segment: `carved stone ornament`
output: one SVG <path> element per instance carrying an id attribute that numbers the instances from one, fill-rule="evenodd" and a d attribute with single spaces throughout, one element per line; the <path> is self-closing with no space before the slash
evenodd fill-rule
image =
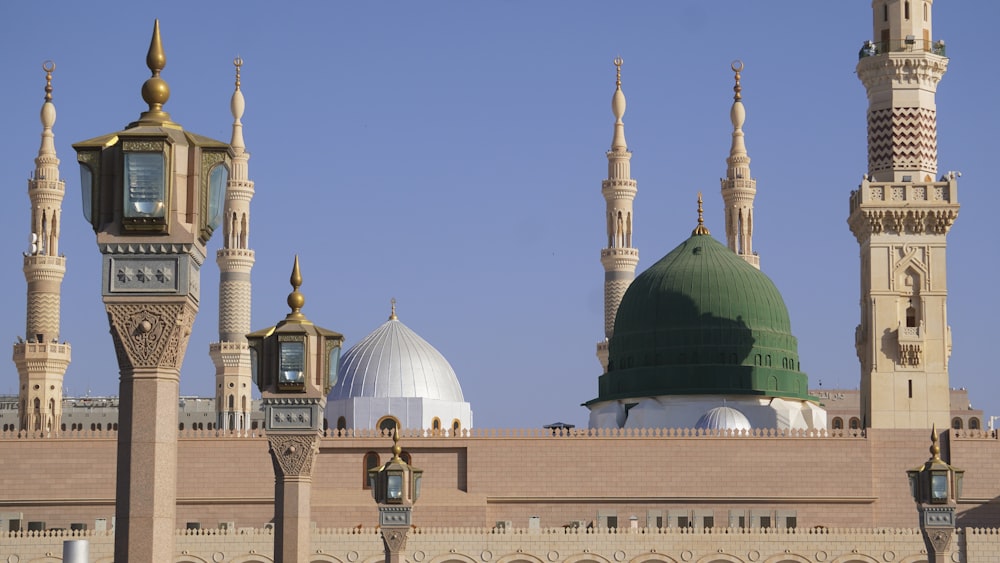
<path id="1" fill-rule="evenodd" d="M 269 434 L 268 438 L 269 448 L 276 475 L 287 476 L 311 476 L 314 461 L 319 449 L 319 437 L 315 434 L 304 435 L 298 434 L 293 435 Z"/>
<path id="2" fill-rule="evenodd" d="M 408 528 L 398 529 L 382 528 L 382 536 L 385 546 L 390 552 L 397 553 L 405 549 L 407 537 L 407 533 Z"/>
<path id="3" fill-rule="evenodd" d="M 120 369 L 151 368 L 165 368 L 180 369 L 196 313 L 193 307 L 187 303 L 164 303 L 156 304 L 124 303 L 105 303 Z"/>
<path id="4" fill-rule="evenodd" d="M 935 553 L 944 553 L 947 549 L 951 539 L 952 531 L 947 529 L 943 530 L 939 529 L 940 530 L 926 530 L 926 538 L 933 548 Z"/>

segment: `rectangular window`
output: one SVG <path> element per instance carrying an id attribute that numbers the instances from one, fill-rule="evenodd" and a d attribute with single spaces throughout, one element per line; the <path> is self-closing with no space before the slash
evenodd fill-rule
<path id="1" fill-rule="evenodd" d="M 789 516 L 791 517 L 786 517 L 785 526 L 787 528 L 793 528 L 793 529 L 797 527 L 797 517 L 793 516 Z"/>
<path id="2" fill-rule="evenodd" d="M 740 516 L 738 519 L 738 527 L 742 529 L 746 529 L 746 520 L 745 516 Z"/>
<path id="3" fill-rule="evenodd" d="M 690 525 L 689 518 L 686 516 L 679 516 L 678 519 L 678 527 L 682 528 L 689 527 Z"/>
<path id="4" fill-rule="evenodd" d="M 657 516 L 655 520 L 656 522 L 656 528 L 662 528 L 663 526 L 663 517 L 661 516 Z"/>
<path id="5" fill-rule="evenodd" d="M 908 397 L 912 399 L 913 397 L 913 382 L 911 378 L 909 381 L 908 379 Z"/>
<path id="6" fill-rule="evenodd" d="M 714 517 L 712 516 L 707 516 L 703 518 L 703 528 L 709 529 L 714 528 Z"/>
<path id="7" fill-rule="evenodd" d="M 618 526 L 618 520 L 617 516 L 608 516 L 607 519 L 607 528 L 617 528 Z"/>
<path id="8" fill-rule="evenodd" d="M 770 516 L 764 516 L 760 517 L 760 527 L 763 528 L 770 528 L 771 526 L 771 520 Z"/>

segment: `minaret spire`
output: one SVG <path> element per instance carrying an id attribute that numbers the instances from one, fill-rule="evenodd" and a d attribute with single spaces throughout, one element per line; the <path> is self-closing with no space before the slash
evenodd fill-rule
<path id="1" fill-rule="evenodd" d="M 938 177 L 935 92 L 948 66 L 943 40 L 932 41 L 932 1 L 886 0 L 872 3 L 872 39 L 863 42 L 856 71 L 867 92 L 868 167 L 857 190 L 851 193 L 848 223 L 860 246 L 861 318 L 854 337 L 861 370 L 861 415 L 864 428 L 916 428 L 947 427 L 951 424 L 948 363 L 951 350 L 951 334 L 947 319 L 946 236 L 959 211 L 957 173 L 950 172 Z"/>
<path id="2" fill-rule="evenodd" d="M 56 111 L 52 99 L 52 74 L 57 66 L 50 60 L 41 65 L 46 74 L 45 99 L 41 109 L 42 139 L 36 160 L 33 177 L 28 181 L 28 192 L 31 203 L 31 227 L 29 249 L 23 256 L 23 269 L 27 285 L 26 333 L 14 346 L 13 358 L 19 372 L 20 386 L 19 390 L 20 430 L 58 432 L 61 428 L 61 417 L 63 377 L 70 361 L 70 346 L 64 342 L 59 344 L 61 283 L 65 274 L 65 259 L 58 251 L 61 222 L 61 204 L 65 191 L 65 183 L 60 179 L 59 162 L 55 151 L 53 128 L 56 118 Z"/>
<path id="3" fill-rule="evenodd" d="M 638 250 L 632 246 L 633 201 L 637 192 L 636 181 L 630 176 L 630 165 L 631 153 L 628 149 L 625 138 L 623 118 L 626 108 L 626 100 L 621 88 L 621 68 L 623 61 L 620 56 L 613 60 L 616 68 L 616 87 L 612 100 L 612 111 L 615 118 L 614 131 L 611 148 L 607 153 L 608 165 L 608 178 L 602 182 L 602 194 L 606 201 L 606 227 L 607 247 L 601 250 L 601 262 L 605 271 L 605 339 L 597 344 L 597 355 L 605 372 L 607 371 L 608 355 L 608 343 L 613 333 L 615 317 L 623 295 L 634 277 L 638 259 Z"/>
<path id="4" fill-rule="evenodd" d="M 751 160 L 746 149 L 743 128 L 746 117 L 746 112 L 742 100 L 741 72 L 744 68 L 744 62 L 737 60 L 730 65 L 735 75 L 734 100 L 730 113 L 733 128 L 731 150 L 727 161 L 727 176 L 721 180 L 721 188 L 725 211 L 727 246 L 753 266 L 760 268 L 759 258 L 752 246 L 753 224 L 753 205 L 756 192 L 756 180 L 752 178 L 749 165 Z"/>
<path id="5" fill-rule="evenodd" d="M 241 69 L 244 60 L 237 56 L 233 62 L 235 69 L 235 89 L 230 103 L 233 120 L 231 144 L 232 166 L 227 187 L 223 221 L 223 247 L 217 253 L 217 263 L 220 269 L 219 302 L 219 342 L 210 345 L 210 354 L 216 367 L 216 406 L 219 429 L 241 431 L 250 429 L 253 385 L 250 354 L 245 335 L 251 331 L 251 272 L 256 255 L 248 246 L 250 211 L 250 203 L 254 193 L 254 183 L 249 179 L 248 166 L 250 155 L 246 150 L 241 119 L 245 109 L 245 101 L 241 88 Z"/>

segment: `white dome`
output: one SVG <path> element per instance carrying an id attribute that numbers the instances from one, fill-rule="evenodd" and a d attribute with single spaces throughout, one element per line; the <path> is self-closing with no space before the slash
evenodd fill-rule
<path id="1" fill-rule="evenodd" d="M 427 342 L 397 319 L 393 317 L 355 345 L 342 356 L 337 382 L 330 392 L 328 399 L 333 400 L 363 397 L 382 398 L 405 398 L 410 397 L 459 402 L 464 402 L 463 394 L 455 372 L 443 355 Z"/>
<path id="2" fill-rule="evenodd" d="M 710 409 L 700 417 L 695 426 L 696 429 L 719 430 L 751 430 L 752 428 L 748 419 L 740 410 L 725 406 L 721 406 Z"/>

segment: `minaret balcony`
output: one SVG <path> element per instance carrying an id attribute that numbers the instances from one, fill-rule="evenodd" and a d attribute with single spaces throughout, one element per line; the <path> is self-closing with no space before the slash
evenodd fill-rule
<path id="1" fill-rule="evenodd" d="M 908 366 L 915 367 L 920 365 L 921 355 L 924 339 L 923 331 L 921 326 L 909 327 L 900 323 L 897 330 L 898 354 L 899 359 L 898 363 L 903 366 Z"/>
<path id="2" fill-rule="evenodd" d="M 932 41 L 912 36 L 907 36 L 901 39 L 875 42 L 868 41 L 864 42 L 858 56 L 859 60 L 864 58 L 888 53 L 909 52 L 925 52 L 944 57 L 946 54 L 946 48 L 943 40 Z"/>
<path id="3" fill-rule="evenodd" d="M 874 182 L 864 179 L 858 189 L 851 192 L 849 223 L 854 234 L 859 237 L 875 234 L 946 234 L 957 217 L 959 208 L 957 197 L 957 173 L 949 172 L 941 181 L 913 183 L 904 175 L 901 182 Z"/>

